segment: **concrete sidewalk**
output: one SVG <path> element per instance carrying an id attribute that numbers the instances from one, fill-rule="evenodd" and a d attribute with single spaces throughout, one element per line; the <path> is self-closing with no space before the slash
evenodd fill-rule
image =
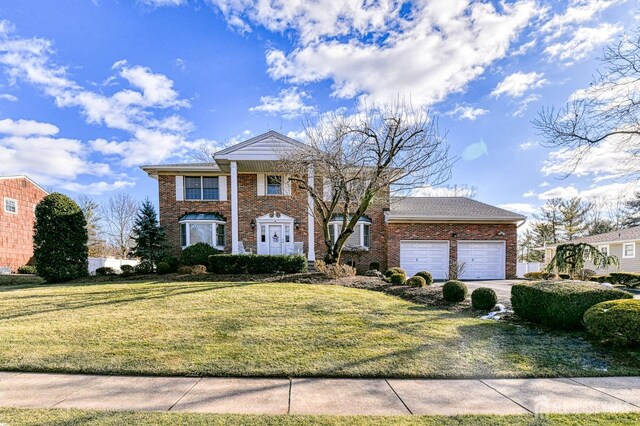
<path id="1" fill-rule="evenodd" d="M 442 415 L 485 414 L 578 413 L 640 411 L 640 377 L 555 379 L 432 380 L 366 379 L 322 379 L 308 378 L 290 379 L 151 377 L 50 374 L 0 372 L 0 406 L 9 407 L 68 408 L 112 410 L 140 410 L 256 414 L 395 415 L 424 414 Z"/>

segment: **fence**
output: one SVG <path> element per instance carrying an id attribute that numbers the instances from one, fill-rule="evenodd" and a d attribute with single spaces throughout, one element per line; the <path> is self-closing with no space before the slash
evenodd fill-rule
<path id="1" fill-rule="evenodd" d="M 103 258 L 99 258 L 89 257 L 89 273 L 94 275 L 97 268 L 102 267 L 111 267 L 117 271 L 121 271 L 121 265 L 127 265 L 135 266 L 141 263 L 137 260 L 125 259 L 120 259 L 111 257 Z"/>
<path id="2" fill-rule="evenodd" d="M 542 270 L 543 266 L 544 265 L 540 262 L 520 262 L 522 263 L 517 263 L 517 276 L 520 277 L 524 277 L 524 274 L 530 272 L 538 272 Z"/>

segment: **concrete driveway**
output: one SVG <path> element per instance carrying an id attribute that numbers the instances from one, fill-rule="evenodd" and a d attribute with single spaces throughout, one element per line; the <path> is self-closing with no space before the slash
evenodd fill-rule
<path id="1" fill-rule="evenodd" d="M 525 280 L 512 279 L 514 280 L 498 280 L 476 281 L 464 281 L 469 290 L 469 294 L 478 287 L 487 287 L 493 289 L 496 293 L 498 298 L 498 302 L 509 308 L 511 307 L 510 296 L 511 298 L 511 289 L 512 285 L 520 282 L 524 282 Z M 441 286 L 445 283 L 436 283 L 436 284 Z"/>

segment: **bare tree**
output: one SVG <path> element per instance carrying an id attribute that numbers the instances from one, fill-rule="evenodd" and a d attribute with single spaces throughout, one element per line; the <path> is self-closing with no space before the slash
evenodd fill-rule
<path id="1" fill-rule="evenodd" d="M 420 195 L 442 197 L 463 197 L 475 199 L 477 197 L 479 189 L 474 185 L 461 185 L 456 184 L 452 185 L 448 185 L 436 187 L 419 188 L 414 192 L 416 196 Z"/>
<path id="2" fill-rule="evenodd" d="M 358 221 L 373 203 L 387 203 L 389 190 L 399 194 L 407 194 L 414 188 L 440 184 L 450 177 L 451 165 L 448 158 L 448 146 L 438 130 L 437 122 L 422 110 L 414 109 L 408 104 L 399 101 L 385 108 L 370 108 L 349 116 L 334 113 L 315 123 L 307 123 L 306 130 L 307 145 L 302 148 L 283 153 L 281 165 L 291 181 L 307 192 L 313 201 L 317 221 L 321 224 L 327 253 L 324 260 L 328 263 L 339 263 L 343 248 Z M 341 226 L 334 242 L 331 237 L 328 223 L 340 216 Z M 310 165 L 313 167 L 316 183 L 309 186 L 307 177 Z"/>
<path id="3" fill-rule="evenodd" d="M 605 49 L 603 57 L 599 59 L 602 68 L 589 88 L 575 93 L 569 103 L 561 108 L 544 108 L 532 123 L 546 140 L 546 146 L 570 149 L 572 154 L 569 163 L 574 170 L 590 149 L 606 141 L 612 142 L 628 155 L 616 172 L 622 176 L 635 179 L 639 178 L 640 136 L 640 90 L 638 89 L 640 81 L 640 31 L 626 36 L 616 45 Z"/>
<path id="4" fill-rule="evenodd" d="M 87 225 L 86 225 L 88 236 L 88 252 L 90 257 L 101 257 L 105 256 L 107 252 L 106 241 L 105 241 L 101 226 L 101 220 L 102 220 L 100 207 L 98 203 L 86 195 L 82 194 L 76 200 L 85 217 Z"/>
<path id="5" fill-rule="evenodd" d="M 132 232 L 137 212 L 140 204 L 127 193 L 120 193 L 110 197 L 107 202 L 103 205 L 101 211 L 104 224 L 104 229 L 109 243 L 114 249 L 118 256 L 122 258 L 126 258 L 131 249 L 132 243 Z"/>

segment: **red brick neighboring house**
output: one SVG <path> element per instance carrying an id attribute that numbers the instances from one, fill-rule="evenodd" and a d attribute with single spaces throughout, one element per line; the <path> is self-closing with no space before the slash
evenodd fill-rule
<path id="1" fill-rule="evenodd" d="M 212 163 L 171 164 L 142 166 L 143 170 L 158 181 L 160 222 L 167 232 L 169 241 L 176 256 L 181 249 L 197 242 L 205 242 L 231 253 L 249 252 L 268 255 L 294 253 L 304 254 L 309 260 L 322 259 L 325 252 L 321 229 L 313 215 L 313 204 L 306 192 L 291 184 L 286 175 L 274 171 L 273 162 L 277 161 L 283 149 L 299 147 L 301 143 L 276 132 L 271 131 L 217 152 Z M 437 280 L 446 278 L 452 265 L 464 263 L 462 279 L 500 279 L 516 277 L 516 228 L 526 220 L 523 216 L 467 198 L 393 198 L 387 193 L 378 199 L 358 224 L 354 234 L 349 238 L 344 258 L 355 262 L 360 271 L 367 270 L 372 262 L 379 263 L 381 269 L 391 266 L 401 266 L 411 274 L 421 270 L 429 270 Z M 307 179 L 318 188 L 327 188 L 322 176 L 314 176 L 312 167 Z M 336 217 L 335 228 L 331 234 L 336 235 L 340 220 Z"/>
<path id="2" fill-rule="evenodd" d="M 26 176 L 0 177 L 0 201 L 3 205 L 0 209 L 0 268 L 8 268 L 14 272 L 19 267 L 28 263 L 33 255 L 33 229 L 35 217 L 35 207 L 48 193 L 36 183 Z"/>

